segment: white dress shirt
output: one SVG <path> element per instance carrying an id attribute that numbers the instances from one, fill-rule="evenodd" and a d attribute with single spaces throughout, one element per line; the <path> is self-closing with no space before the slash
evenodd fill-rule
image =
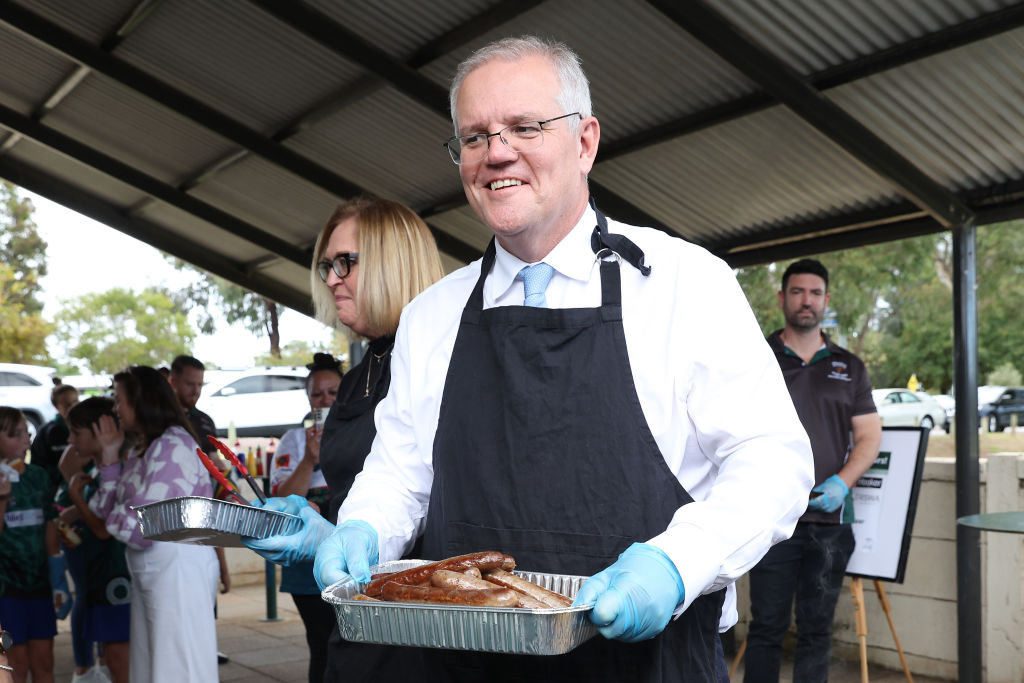
<path id="1" fill-rule="evenodd" d="M 610 232 L 624 234 L 643 250 L 652 272 L 647 278 L 627 262 L 620 263 L 624 334 L 639 403 L 668 467 L 696 501 L 679 509 L 665 530 L 651 539 L 635 539 L 661 548 L 675 564 L 685 585 L 684 610 L 697 596 L 729 585 L 758 562 L 772 544 L 789 537 L 806 506 L 813 481 L 813 462 L 809 442 L 795 411 L 780 370 L 728 265 L 701 248 L 653 229 L 634 227 L 608 220 Z M 447 276 L 417 297 L 403 312 L 393 353 L 391 388 L 375 412 L 377 435 L 369 455 L 339 513 L 338 521 L 362 519 L 378 530 L 381 562 L 399 558 L 410 547 L 425 521 L 433 476 L 432 450 L 446 375 L 464 306 L 480 274 L 480 259 Z M 597 219 L 589 205 L 572 231 L 542 260 L 556 269 L 545 295 L 550 308 L 597 307 L 601 301 L 601 277 L 589 240 Z M 495 264 L 483 290 L 483 308 L 523 304 L 524 286 L 515 276 L 525 264 L 497 244 Z M 735 621 L 735 608 L 723 622 L 723 628 Z"/>

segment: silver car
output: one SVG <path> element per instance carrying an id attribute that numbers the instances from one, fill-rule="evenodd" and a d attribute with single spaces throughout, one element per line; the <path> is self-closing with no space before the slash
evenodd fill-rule
<path id="1" fill-rule="evenodd" d="M 885 388 L 872 390 L 872 395 L 882 422 L 882 426 L 919 426 L 930 430 L 937 426 L 945 425 L 947 419 L 945 410 L 939 403 L 926 394 L 922 395 L 904 388 Z"/>
<path id="2" fill-rule="evenodd" d="M 309 373 L 305 367 L 256 367 L 242 371 L 211 371 L 206 374 L 207 382 L 197 403 L 197 408 L 209 414 L 216 426 L 219 435 L 225 435 L 232 424 L 235 428 L 238 436 L 279 436 L 285 431 L 302 424 L 303 418 L 309 411 L 309 402 L 305 387 L 305 380 Z"/>
<path id="3" fill-rule="evenodd" d="M 41 426 L 55 417 L 57 413 L 50 399 L 55 372 L 55 368 L 22 364 L 0 363 L 0 405 L 18 408 L 26 417 L 30 438 L 34 439 L 36 432 Z"/>

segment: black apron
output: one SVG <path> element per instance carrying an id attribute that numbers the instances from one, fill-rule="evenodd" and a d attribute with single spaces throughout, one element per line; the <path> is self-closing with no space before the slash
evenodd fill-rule
<path id="1" fill-rule="evenodd" d="M 446 378 L 433 450 L 434 477 L 423 541 L 424 558 L 435 559 L 493 548 L 514 555 L 520 569 L 589 576 L 611 565 L 630 544 L 651 538 L 665 530 L 677 509 L 693 500 L 669 469 L 645 420 L 633 382 L 622 323 L 619 256 L 644 271 L 642 252 L 620 235 L 609 235 L 604 217 L 599 211 L 593 249 L 609 259 L 601 261 L 602 305 L 598 308 L 553 309 L 506 306 L 483 310 L 483 285 L 496 257 L 493 239 L 484 256 L 479 279 L 465 307 Z M 424 650 L 426 671 L 417 681 L 616 681 L 715 681 L 715 642 L 724 591 L 700 597 L 657 638 L 631 645 L 597 636 L 567 655 L 548 657 Z"/>
<path id="2" fill-rule="evenodd" d="M 390 349 L 394 342 L 394 337 L 388 336 L 371 341 L 360 363 L 349 370 L 342 379 L 335 401 L 331 407 L 326 420 L 322 437 L 320 466 L 331 494 L 329 510 L 325 512 L 328 519 L 335 523 L 338 510 L 346 497 L 356 475 L 360 472 L 375 437 L 374 411 L 378 403 L 387 395 L 390 384 Z M 379 361 L 375 355 L 385 353 Z"/>
<path id="3" fill-rule="evenodd" d="M 387 394 L 390 384 L 390 353 L 378 359 L 373 356 L 389 350 L 394 340 L 391 336 L 371 341 L 362 361 L 344 376 L 335 401 L 329 412 L 322 437 L 320 465 L 331 493 L 328 518 L 333 523 L 355 477 L 361 471 L 376 434 L 373 414 L 377 405 Z M 359 643 L 341 639 L 336 623 L 328 639 L 328 652 L 324 681 L 390 681 L 413 680 L 420 667 L 420 655 L 417 649 Z M 414 547 L 408 557 L 421 557 L 419 547 Z"/>

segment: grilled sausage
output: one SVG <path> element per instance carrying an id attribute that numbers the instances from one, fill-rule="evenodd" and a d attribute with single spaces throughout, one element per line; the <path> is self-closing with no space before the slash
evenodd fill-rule
<path id="1" fill-rule="evenodd" d="M 462 573 L 479 579 L 483 577 L 482 576 L 480 569 L 476 567 L 472 567 L 469 569 Z"/>
<path id="2" fill-rule="evenodd" d="M 458 556 L 416 567 L 384 577 L 372 580 L 367 586 L 364 592 L 367 596 L 375 597 L 379 595 L 384 584 L 390 582 L 410 585 L 421 584 L 428 582 L 433 573 L 439 569 L 464 572 L 471 568 L 476 567 L 482 571 L 499 568 L 510 570 L 515 568 L 515 562 L 512 557 L 497 551 L 487 551 Z"/>
<path id="3" fill-rule="evenodd" d="M 565 596 L 545 589 L 540 586 L 501 569 L 495 569 L 483 572 L 485 579 L 489 582 L 515 590 L 543 603 L 547 607 L 560 608 L 572 605 L 572 600 Z"/>
<path id="4" fill-rule="evenodd" d="M 387 582 L 381 589 L 381 598 L 386 601 L 423 603 L 491 607 L 516 607 L 519 601 L 514 590 L 501 588 L 491 588 L 483 590 L 446 589 L 433 586 L 423 586 L 409 585 Z"/>
<path id="5" fill-rule="evenodd" d="M 470 576 L 465 573 L 459 573 L 446 570 L 437 570 L 431 578 L 431 584 L 438 587 L 448 589 L 480 590 L 493 589 L 497 584 Z M 517 591 L 518 607 L 529 609 L 547 609 L 548 605 L 525 594 Z"/>

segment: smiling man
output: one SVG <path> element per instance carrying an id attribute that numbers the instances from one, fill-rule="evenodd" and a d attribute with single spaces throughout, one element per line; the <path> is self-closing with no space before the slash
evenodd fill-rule
<path id="1" fill-rule="evenodd" d="M 377 439 L 338 516 L 339 528 L 318 549 L 315 572 L 323 585 L 351 576 L 368 578 L 368 564 L 400 558 L 419 535 L 425 559 L 495 548 L 513 554 L 521 570 L 591 576 L 576 596 L 603 635 L 560 657 L 497 655 L 430 649 L 421 652 L 416 681 L 707 681 L 719 675 L 718 630 L 727 588 L 777 541 L 789 536 L 812 484 L 810 448 L 778 369 L 729 266 L 700 248 L 652 229 L 628 226 L 606 218 L 590 200 L 587 178 L 595 162 L 601 133 L 578 57 L 564 45 L 528 37 L 504 40 L 482 47 L 459 66 L 450 93 L 455 135 L 445 143 L 472 207 L 494 236 L 483 257 L 426 290 L 404 310 L 394 350 L 391 391 L 376 411 Z M 724 626 L 736 620 L 730 607 Z"/>

